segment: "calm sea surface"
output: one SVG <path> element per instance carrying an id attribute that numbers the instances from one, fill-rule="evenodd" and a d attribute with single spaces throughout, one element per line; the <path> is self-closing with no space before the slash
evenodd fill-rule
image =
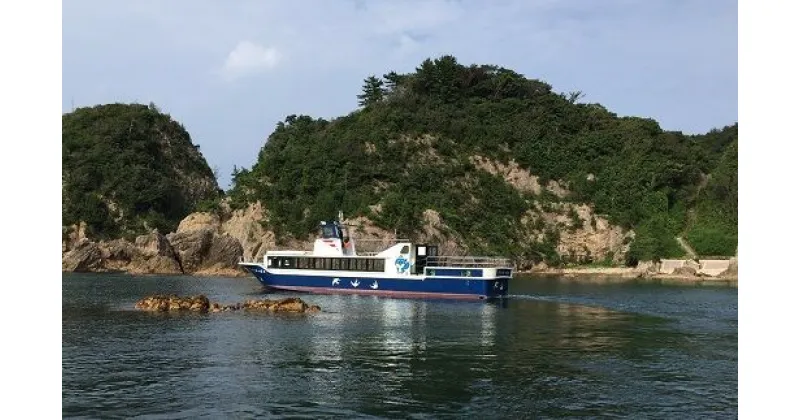
<path id="1" fill-rule="evenodd" d="M 205 294 L 213 301 L 228 303 L 286 295 L 266 294 L 253 278 L 139 277 L 97 274 L 64 274 L 62 297 L 62 414 L 70 418 L 465 418 L 477 419 L 571 417 L 686 418 L 737 418 L 738 325 L 736 288 L 625 283 L 589 284 L 554 278 L 514 278 L 510 298 L 502 302 L 460 302 L 441 300 L 407 300 L 352 296 L 292 295 L 321 306 L 324 312 L 305 316 L 239 312 L 208 314 L 158 314 L 135 311 L 133 305 L 139 298 L 155 293 Z"/>

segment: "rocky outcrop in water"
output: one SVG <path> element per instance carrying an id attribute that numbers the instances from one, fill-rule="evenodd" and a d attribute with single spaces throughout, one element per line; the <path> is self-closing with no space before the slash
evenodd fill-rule
<path id="1" fill-rule="evenodd" d="M 146 297 L 136 302 L 135 309 L 157 312 L 182 311 L 201 312 L 226 312 L 240 310 L 293 313 L 315 313 L 320 311 L 320 307 L 316 305 L 310 305 L 298 298 L 288 298 L 277 300 L 250 300 L 240 303 L 225 305 L 215 302 L 210 302 L 206 296 L 202 295 L 183 297 L 172 295 L 154 295 Z"/>
<path id="2" fill-rule="evenodd" d="M 319 312 L 320 310 L 319 306 L 314 305 L 310 305 L 298 298 L 285 298 L 287 299 L 275 300 L 248 300 L 242 305 L 242 309 L 250 310 L 274 312 L 291 312 L 296 313 L 315 312 Z"/>
<path id="3" fill-rule="evenodd" d="M 169 311 L 184 311 L 207 312 L 211 306 L 209 300 L 206 296 L 201 295 L 186 297 L 180 297 L 176 295 L 153 295 L 140 300 L 135 304 L 135 308 L 148 311 L 164 312 Z"/>

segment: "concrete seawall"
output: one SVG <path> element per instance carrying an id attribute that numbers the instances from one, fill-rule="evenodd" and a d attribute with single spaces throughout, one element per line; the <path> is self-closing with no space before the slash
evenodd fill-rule
<path id="1" fill-rule="evenodd" d="M 714 277 L 718 276 L 728 270 L 731 264 L 731 259 L 726 259 L 722 260 L 718 259 L 712 260 L 682 260 L 666 259 L 661 261 L 658 270 L 658 274 L 676 274 L 694 271 L 696 274 Z"/>

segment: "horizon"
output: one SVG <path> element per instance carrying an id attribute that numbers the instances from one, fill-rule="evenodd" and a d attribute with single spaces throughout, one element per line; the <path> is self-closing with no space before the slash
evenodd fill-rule
<path id="1" fill-rule="evenodd" d="M 357 98 L 364 79 L 372 74 L 411 73 L 425 59 L 451 54 L 463 65 L 486 64 L 501 66 L 552 85 L 554 92 L 582 91 L 584 103 L 599 103 L 615 114 L 655 119 L 664 130 L 698 135 L 738 123 L 737 3 L 733 1 L 654 1 L 641 4 L 627 0 L 613 0 L 599 5 L 585 0 L 487 3 L 468 1 L 431 1 L 385 2 L 342 1 L 328 3 L 296 2 L 291 5 L 250 1 L 225 6 L 212 2 L 158 2 L 153 0 L 113 5 L 93 0 L 79 0 L 63 4 L 63 63 L 62 115 L 78 108 L 118 102 L 153 104 L 184 126 L 218 178 L 220 189 L 229 190 L 233 166 L 250 169 L 276 124 L 292 113 L 330 120 L 358 110 Z"/>

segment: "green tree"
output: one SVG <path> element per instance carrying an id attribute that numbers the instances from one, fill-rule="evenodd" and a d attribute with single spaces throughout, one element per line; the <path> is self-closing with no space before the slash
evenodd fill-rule
<path id="1" fill-rule="evenodd" d="M 373 75 L 365 79 L 361 94 L 357 95 L 359 102 L 359 106 L 366 107 L 379 102 L 383 100 L 385 94 L 384 83 L 382 80 Z"/>
<path id="2" fill-rule="evenodd" d="M 133 104 L 108 104 L 77 109 L 62 116 L 62 224 L 66 226 L 84 221 L 96 237 L 130 236 L 156 228 L 163 232 L 174 229 L 179 221 L 203 201 L 218 200 L 220 191 L 213 172 L 182 125 L 150 103 L 149 105 Z"/>

